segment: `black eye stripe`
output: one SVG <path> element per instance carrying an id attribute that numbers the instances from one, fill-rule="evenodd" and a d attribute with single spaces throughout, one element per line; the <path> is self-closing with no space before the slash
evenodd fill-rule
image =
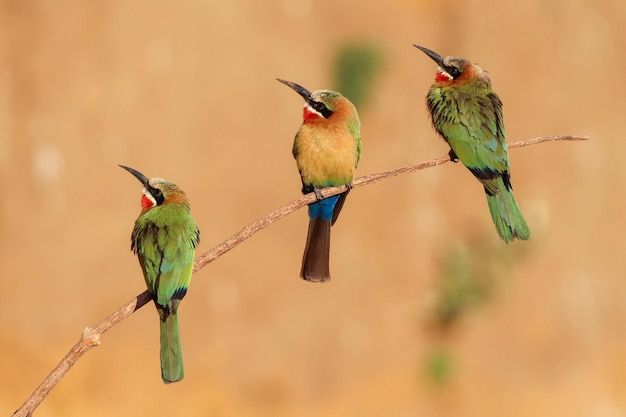
<path id="1" fill-rule="evenodd" d="M 330 117 L 333 113 L 324 103 L 320 102 L 311 102 L 310 105 L 325 118 L 326 118 Z"/>
<path id="2" fill-rule="evenodd" d="M 149 187 L 148 190 L 149 192 L 155 200 L 157 206 L 162 204 L 164 200 L 165 199 L 161 190 L 157 188 L 151 187 Z"/>

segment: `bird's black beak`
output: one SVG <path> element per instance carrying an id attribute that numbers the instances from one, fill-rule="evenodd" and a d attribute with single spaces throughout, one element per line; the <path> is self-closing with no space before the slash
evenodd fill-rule
<path id="1" fill-rule="evenodd" d="M 300 95 L 310 104 L 315 103 L 315 102 L 312 97 L 312 93 L 310 91 L 303 87 L 298 84 L 288 81 L 280 79 L 275 79 L 278 81 L 288 86 L 298 93 Z"/>
<path id="2" fill-rule="evenodd" d="M 427 55 L 439 65 L 440 67 L 445 68 L 445 66 L 443 62 L 443 57 L 440 56 L 440 55 L 433 51 L 427 48 L 417 45 L 414 44 L 413 46 L 419 49 Z"/>
<path id="3" fill-rule="evenodd" d="M 145 187 L 150 188 L 149 185 L 149 178 L 140 172 L 132 168 L 122 165 L 118 165 L 122 168 L 129 172 L 142 183 Z"/>

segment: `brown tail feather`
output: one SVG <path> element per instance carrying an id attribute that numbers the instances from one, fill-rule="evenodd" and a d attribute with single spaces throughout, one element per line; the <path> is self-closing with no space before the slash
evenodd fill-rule
<path id="1" fill-rule="evenodd" d="M 303 257 L 301 273 L 301 278 L 314 282 L 323 282 L 330 279 L 329 264 L 330 238 L 331 222 L 320 218 L 310 219 L 306 245 Z"/>
<path id="2" fill-rule="evenodd" d="M 334 225 L 340 213 L 350 189 L 349 189 L 343 193 L 340 194 L 338 199 L 335 205 L 332 218 L 331 225 Z"/>

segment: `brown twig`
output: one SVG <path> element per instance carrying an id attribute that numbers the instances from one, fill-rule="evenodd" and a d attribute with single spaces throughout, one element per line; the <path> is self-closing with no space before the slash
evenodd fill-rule
<path id="1" fill-rule="evenodd" d="M 52 389 L 78 360 L 90 349 L 100 344 L 100 336 L 112 327 L 129 316 L 151 300 L 149 293 L 145 291 L 118 309 L 95 326 L 84 330 L 80 339 L 19 409 L 14 413 L 12 417 L 22 417 L 31 416 L 35 409 L 46 397 Z M 288 204 L 277 209 L 248 225 L 232 236 L 199 257 L 195 262 L 193 272 L 198 271 L 258 232 L 291 213 L 315 201 L 315 193 L 309 193 Z M 377 182 L 384 179 L 425 169 L 446 163 L 451 159 L 447 156 L 411 165 L 361 177 L 353 182 L 352 187 L 356 188 Z M 550 141 L 582 141 L 590 138 L 581 136 L 548 136 L 510 143 L 507 147 L 512 148 L 522 147 Z M 321 194 L 326 197 L 340 193 L 346 190 L 346 186 L 324 188 Z"/>

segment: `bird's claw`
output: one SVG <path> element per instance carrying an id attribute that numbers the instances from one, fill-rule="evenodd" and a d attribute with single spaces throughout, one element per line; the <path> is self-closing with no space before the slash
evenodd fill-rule
<path id="1" fill-rule="evenodd" d="M 455 163 L 459 162 L 459 159 L 455 152 L 452 150 L 450 150 L 448 154 L 451 162 Z"/>
<path id="2" fill-rule="evenodd" d="M 313 188 L 315 189 L 313 190 L 315 194 L 317 201 L 323 200 L 325 198 L 322 195 L 321 190 L 317 188 Z"/>

